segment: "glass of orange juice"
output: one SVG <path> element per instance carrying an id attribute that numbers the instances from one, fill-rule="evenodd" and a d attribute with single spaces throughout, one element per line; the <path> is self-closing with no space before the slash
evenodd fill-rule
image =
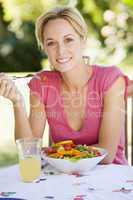
<path id="1" fill-rule="evenodd" d="M 17 148 L 18 146 L 19 163 L 20 173 L 22 181 L 27 182 L 33 182 L 39 178 L 41 173 L 41 155 L 42 139 L 40 138 L 22 138 L 24 139 L 20 139 L 16 140 Z"/>

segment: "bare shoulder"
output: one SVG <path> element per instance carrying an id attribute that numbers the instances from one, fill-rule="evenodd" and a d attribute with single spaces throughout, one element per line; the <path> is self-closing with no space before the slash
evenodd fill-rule
<path id="1" fill-rule="evenodd" d="M 110 110 L 113 115 L 112 117 L 117 116 L 116 113 L 116 111 L 124 110 L 125 104 L 125 82 L 124 77 L 121 76 L 116 79 L 116 80 L 105 94 L 104 97 L 104 109 L 105 111 L 109 111 Z M 114 113 L 115 111 L 115 115 Z"/>
<path id="2" fill-rule="evenodd" d="M 125 81 L 125 80 L 123 76 L 121 76 L 116 79 L 116 80 L 109 89 L 106 93 L 106 94 L 110 95 L 108 94 L 111 94 L 115 92 L 119 92 L 118 91 L 122 94 L 124 94 L 125 90 L 125 84 L 126 86 Z"/>

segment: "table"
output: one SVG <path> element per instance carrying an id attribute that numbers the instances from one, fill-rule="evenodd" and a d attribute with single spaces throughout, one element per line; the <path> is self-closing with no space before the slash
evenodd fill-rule
<path id="1" fill-rule="evenodd" d="M 109 165 L 97 165 L 94 169 L 90 171 L 84 176 L 71 175 L 59 173 L 51 167 L 47 166 L 42 172 L 42 176 L 43 180 L 39 182 L 29 183 L 24 183 L 20 180 L 19 173 L 19 169 L 18 165 L 17 165 L 2 169 L 0 169 L 0 192 L 15 192 L 10 195 L 11 198 L 16 197 L 25 199 L 30 200 L 44 200 L 48 199 L 59 200 L 127 200 L 133 200 L 133 166 L 126 166 L 111 164 Z"/>

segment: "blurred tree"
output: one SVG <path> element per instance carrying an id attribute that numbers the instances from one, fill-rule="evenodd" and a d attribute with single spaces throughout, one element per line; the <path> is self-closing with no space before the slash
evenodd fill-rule
<path id="1" fill-rule="evenodd" d="M 5 22 L 3 19 L 3 11 L 1 3 L 0 6 L 0 23 L 1 27 L 0 32 L 0 71 L 8 72 L 12 72 L 14 71 L 18 72 L 25 71 L 37 71 L 41 69 L 41 63 L 40 65 L 43 56 L 38 49 L 37 46 L 35 39 L 34 32 L 34 25 L 33 23 L 29 21 L 25 22 L 24 21 L 21 23 L 20 30 L 23 30 L 23 38 L 18 38 L 15 33 L 9 30 L 8 28 L 10 24 L 10 20 L 9 22 Z"/>
<path id="2" fill-rule="evenodd" d="M 104 53 L 109 60 L 109 56 L 112 62 L 113 58 L 115 63 L 119 63 L 128 56 L 128 55 L 133 53 L 133 25 L 132 27 L 133 21 L 133 1 L 131 0 L 113 0 L 109 1 L 105 0 L 83 0 L 81 1 L 77 1 L 77 3 L 76 7 L 80 10 L 84 17 L 88 25 L 89 34 L 93 34 L 100 42 L 102 46 L 105 50 Z M 102 57 L 105 59 L 105 56 Z"/>
<path id="3" fill-rule="evenodd" d="M 123 0 L 124 3 L 131 7 L 133 7 L 133 1 L 131 0 Z"/>
<path id="4" fill-rule="evenodd" d="M 1 27 L 0 32 L 0 71 L 8 72 L 12 72 L 14 71 L 18 72 L 25 71 L 37 71 L 41 69 L 42 68 L 41 63 L 42 59 L 47 57 L 46 56 L 45 54 L 44 54 L 38 49 L 35 37 L 34 30 L 35 30 L 34 23 L 35 19 L 45 10 L 56 1 L 49 0 L 51 1 L 47 1 L 41 0 L 36 1 L 28 0 L 30 1 L 24 0 L 1 0 L 0 5 L 0 23 Z"/>

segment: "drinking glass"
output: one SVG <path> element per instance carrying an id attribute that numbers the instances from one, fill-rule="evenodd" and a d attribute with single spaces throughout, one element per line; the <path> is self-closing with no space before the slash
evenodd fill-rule
<path id="1" fill-rule="evenodd" d="M 22 138 L 24 139 L 20 139 L 16 140 L 17 148 L 18 148 L 19 164 L 20 173 L 22 181 L 27 182 L 32 182 L 36 180 L 40 177 L 41 171 L 41 155 L 42 139 L 40 138 Z"/>

